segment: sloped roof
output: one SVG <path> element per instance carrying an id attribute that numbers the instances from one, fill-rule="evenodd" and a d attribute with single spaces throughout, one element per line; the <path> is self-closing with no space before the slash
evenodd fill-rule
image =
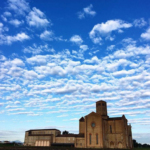
<path id="1" fill-rule="evenodd" d="M 100 100 L 95 103 L 100 102 L 105 102 L 106 104 L 106 101 Z"/>
<path id="2" fill-rule="evenodd" d="M 63 135 L 58 135 L 55 137 L 84 137 L 84 134 L 65 134 Z"/>
<path id="3" fill-rule="evenodd" d="M 47 130 L 54 130 L 61 131 L 57 129 L 32 129 L 30 130 L 26 130 L 29 131 L 34 131 Z"/>
<path id="4" fill-rule="evenodd" d="M 79 119 L 80 122 L 84 122 L 85 119 L 82 117 Z"/>
<path id="5" fill-rule="evenodd" d="M 103 120 L 121 120 L 123 118 L 121 117 L 112 117 L 114 118 L 109 118 Z"/>
<path id="6" fill-rule="evenodd" d="M 85 116 L 94 115 L 101 115 L 97 113 L 96 113 L 92 111 L 92 112 Z"/>

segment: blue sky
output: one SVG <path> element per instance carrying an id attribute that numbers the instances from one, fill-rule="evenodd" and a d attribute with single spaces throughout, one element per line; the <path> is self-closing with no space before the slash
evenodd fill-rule
<path id="1" fill-rule="evenodd" d="M 150 1 L 140 1 L 100 0 L 88 0 L 84 1 L 68 0 L 43 1 L 39 0 L 8 0 L 1 2 L 0 10 L 0 105 L 0 140 L 19 140 L 24 141 L 24 131 L 31 129 L 56 128 L 62 131 L 67 130 L 73 133 L 78 133 L 78 122 L 79 118 L 86 115 L 95 110 L 95 102 L 99 100 L 103 100 L 107 101 L 108 109 L 108 115 L 111 117 L 119 117 L 124 114 L 132 126 L 133 138 L 142 143 L 150 143 L 150 84 L 150 34 L 149 13 Z"/>

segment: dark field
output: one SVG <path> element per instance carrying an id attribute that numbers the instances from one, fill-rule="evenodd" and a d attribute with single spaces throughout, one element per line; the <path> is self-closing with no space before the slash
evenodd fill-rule
<path id="1" fill-rule="evenodd" d="M 16 146 L 8 145 L 10 146 L 6 145 L 8 146 L 4 145 L 0 145 L 0 150 L 93 150 L 97 149 L 98 150 L 113 150 L 111 149 L 102 149 L 94 148 L 96 149 L 92 148 L 79 148 L 65 147 L 36 147 L 22 146 Z M 150 150 L 150 148 L 134 148 L 131 150 Z M 112 149 L 115 150 L 127 150 L 125 149 Z"/>

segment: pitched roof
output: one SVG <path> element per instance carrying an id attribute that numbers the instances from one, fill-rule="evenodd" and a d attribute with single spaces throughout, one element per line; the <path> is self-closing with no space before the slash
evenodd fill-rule
<path id="1" fill-rule="evenodd" d="M 32 129 L 30 130 L 26 130 L 29 131 L 34 131 L 47 130 L 54 130 L 61 131 L 57 129 Z"/>
<path id="2" fill-rule="evenodd" d="M 79 119 L 80 122 L 84 122 L 85 119 L 82 117 Z"/>
<path id="3" fill-rule="evenodd" d="M 55 137 L 84 137 L 84 134 L 65 134 L 63 135 L 58 135 Z"/>
<path id="4" fill-rule="evenodd" d="M 100 100 L 95 103 L 100 102 L 105 102 L 106 104 L 106 101 Z"/>
<path id="5" fill-rule="evenodd" d="M 123 118 L 121 117 L 112 117 L 114 118 L 109 118 L 103 120 L 121 120 Z"/>
<path id="6" fill-rule="evenodd" d="M 52 136 L 54 134 L 29 134 L 29 136 Z"/>

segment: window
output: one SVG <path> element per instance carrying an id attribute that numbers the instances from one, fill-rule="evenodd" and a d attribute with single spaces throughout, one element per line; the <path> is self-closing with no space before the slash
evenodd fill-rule
<path id="1" fill-rule="evenodd" d="M 98 105 L 101 106 L 100 102 Z"/>
<path id="2" fill-rule="evenodd" d="M 104 102 L 102 105 L 105 106 Z"/>
<path id="3" fill-rule="evenodd" d="M 80 143 L 80 146 L 82 146 L 82 143 Z"/>
<path id="4" fill-rule="evenodd" d="M 112 133 L 112 126 L 110 124 L 110 133 Z"/>
<path id="5" fill-rule="evenodd" d="M 91 144 L 91 133 L 89 136 L 89 144 Z"/>
<path id="6" fill-rule="evenodd" d="M 96 134 L 96 144 L 98 144 L 98 134 Z"/>

